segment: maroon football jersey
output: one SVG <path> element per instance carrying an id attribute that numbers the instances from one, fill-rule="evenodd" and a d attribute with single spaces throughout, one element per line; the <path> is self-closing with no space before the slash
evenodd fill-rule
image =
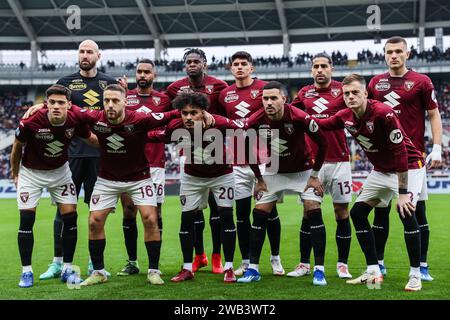
<path id="1" fill-rule="evenodd" d="M 70 109 L 67 113 L 67 118 L 64 124 L 60 126 L 55 126 L 51 124 L 48 118 L 48 109 L 45 108 L 40 110 L 30 118 L 20 121 L 19 125 L 16 131 L 16 137 L 21 143 L 26 143 L 22 160 L 22 164 L 27 168 L 39 170 L 51 170 L 59 168 L 68 161 L 68 150 L 70 143 L 74 136 L 78 136 L 82 138 L 89 138 L 91 133 L 87 125 L 83 124 L 78 118 L 75 112 Z"/>
<path id="2" fill-rule="evenodd" d="M 174 82 L 168 86 L 166 92 L 169 97 L 173 100 L 179 93 L 199 92 L 203 93 L 207 95 L 209 99 L 209 106 L 207 111 L 212 114 L 220 114 L 219 95 L 222 90 L 228 86 L 226 82 L 211 76 L 206 75 L 200 87 L 192 87 L 188 77 L 183 78 Z"/>
<path id="3" fill-rule="evenodd" d="M 327 143 L 319 127 L 312 117 L 303 111 L 290 105 L 284 105 L 284 112 L 283 119 L 279 121 L 272 121 L 266 115 L 264 109 L 261 109 L 252 115 L 246 122 L 246 128 L 251 128 L 256 129 L 262 138 L 267 139 L 268 149 L 273 156 L 278 156 L 279 162 L 279 166 L 278 171 L 274 172 L 268 166 L 266 171 L 274 173 L 291 173 L 303 171 L 313 168 L 315 170 L 319 171 L 323 163 L 327 149 Z M 313 160 L 311 154 L 311 149 L 305 141 L 305 133 L 312 138 L 313 141 L 318 144 L 319 148 L 315 159 Z M 270 138 L 274 129 L 278 130 L 279 136 L 274 139 Z M 263 146 L 258 146 L 258 150 L 263 150 Z"/>
<path id="4" fill-rule="evenodd" d="M 238 88 L 234 83 L 220 92 L 219 100 L 222 110 L 219 114 L 226 114 L 226 117 L 232 120 L 243 120 L 249 117 L 257 111 L 263 108 L 262 97 L 262 91 L 267 82 L 255 78 L 251 85 L 246 87 Z M 234 164 L 245 165 L 240 161 L 238 161 L 238 142 L 236 137 L 234 144 L 234 150 L 229 149 L 228 153 L 234 157 Z"/>
<path id="5" fill-rule="evenodd" d="M 193 130 L 189 130 L 185 129 L 186 134 L 189 134 L 189 137 L 182 135 L 178 141 L 181 145 L 186 142 L 191 144 L 190 148 L 191 148 L 190 163 L 185 163 L 184 170 L 186 174 L 202 178 L 213 177 L 218 177 L 227 174 L 232 173 L 233 169 L 231 164 L 227 164 L 226 155 L 225 144 L 222 144 L 222 149 L 223 157 L 220 164 L 214 163 L 209 164 L 208 162 L 213 160 L 203 156 L 205 148 L 209 146 L 212 143 L 213 139 L 217 139 L 217 135 L 214 135 L 207 139 L 205 134 L 201 148 L 194 144 Z M 232 121 L 224 117 L 217 115 L 213 115 L 215 122 L 214 126 L 210 127 L 220 131 L 221 138 L 225 141 L 225 129 L 239 129 L 239 127 Z M 184 128 L 183 124 L 181 119 L 175 119 L 168 124 L 165 132 L 159 132 L 159 136 L 162 136 L 166 143 L 169 143 L 173 132 L 178 129 Z M 203 163 L 195 163 L 194 159 L 200 159 L 196 161 L 203 161 Z"/>
<path id="6" fill-rule="evenodd" d="M 370 161 L 374 166 L 374 170 L 382 172 L 403 172 L 409 169 L 416 169 L 422 167 L 423 163 L 423 158 L 420 151 L 414 146 L 409 138 L 405 134 L 397 116 L 390 106 L 375 100 L 368 100 L 367 109 L 361 119 L 357 118 L 351 109 L 348 108 L 340 111 L 334 116 L 319 121 L 319 126 L 324 130 L 333 130 L 346 128 L 349 132 L 361 146 Z"/>
<path id="7" fill-rule="evenodd" d="M 171 120 L 180 116 L 177 110 L 164 113 L 154 113 L 146 114 L 125 109 L 125 120 L 119 124 L 111 124 L 108 120 L 104 111 L 90 110 L 80 112 L 80 118 L 90 125 L 91 129 L 98 137 L 101 152 L 99 177 L 110 180 L 127 182 L 128 181 L 138 181 L 150 177 L 148 162 L 144 152 L 147 139 L 147 132 L 151 129 L 166 125 Z"/>
<path id="8" fill-rule="evenodd" d="M 410 138 L 414 144 L 422 153 L 425 152 L 425 144 L 424 140 L 425 130 L 425 110 L 429 110 L 438 108 L 438 106 L 433 84 L 428 76 L 409 70 L 406 74 L 401 77 L 393 77 L 387 72 L 372 78 L 368 86 L 369 98 L 381 101 L 393 108 L 396 113 L 405 132 Z"/>
<path id="9" fill-rule="evenodd" d="M 300 108 L 313 117 L 319 119 L 325 119 L 331 117 L 339 111 L 347 108 L 343 99 L 342 90 L 342 83 L 337 81 L 332 80 L 328 88 L 317 88 L 314 84 L 303 87 L 298 93 L 292 104 L 296 107 Z M 330 162 L 342 162 L 349 161 L 349 151 L 344 130 L 337 130 L 335 131 L 324 132 L 324 134 L 328 143 L 328 150 L 325 161 Z M 307 136 L 307 141 L 310 145 L 312 149 L 313 155 L 315 155 L 317 151 L 317 145 L 311 141 L 311 139 Z"/>
<path id="10" fill-rule="evenodd" d="M 150 95 L 143 95 L 139 94 L 137 89 L 127 91 L 127 108 L 134 111 L 148 113 L 154 112 L 159 113 L 169 111 L 171 110 L 171 102 L 168 96 L 153 89 Z M 164 143 L 147 143 L 145 147 L 145 153 L 150 167 L 154 167 L 165 168 L 165 147 Z"/>

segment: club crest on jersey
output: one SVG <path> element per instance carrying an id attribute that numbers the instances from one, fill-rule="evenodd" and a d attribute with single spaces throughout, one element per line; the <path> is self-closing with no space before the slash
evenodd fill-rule
<path id="1" fill-rule="evenodd" d="M 227 103 L 234 102 L 238 100 L 239 98 L 240 97 L 236 94 L 232 92 L 229 92 L 224 99 L 224 102 Z"/>
<path id="2" fill-rule="evenodd" d="M 372 121 L 367 121 L 366 124 L 366 126 L 369 132 L 372 133 L 373 133 L 374 129 L 374 122 Z"/>
<path id="3" fill-rule="evenodd" d="M 251 90 L 250 94 L 252 98 L 252 99 L 256 99 L 259 93 L 259 90 Z"/>
<path id="4" fill-rule="evenodd" d="M 292 123 L 287 123 L 283 125 L 285 126 L 284 127 L 285 131 L 288 135 L 292 135 L 294 132 L 294 127 Z"/>
<path id="5" fill-rule="evenodd" d="M 212 94 L 214 90 L 214 85 L 207 85 L 206 84 L 205 89 L 208 94 Z"/>
<path id="6" fill-rule="evenodd" d="M 391 86 L 387 79 L 380 79 L 378 83 L 375 86 L 375 90 L 380 91 L 386 91 L 390 89 L 391 87 Z"/>
<path id="7" fill-rule="evenodd" d="M 100 195 L 93 195 L 92 198 L 92 202 L 94 205 L 97 204 L 100 198 Z"/>
<path id="8" fill-rule="evenodd" d="M 183 206 L 186 204 L 186 196 L 184 195 L 180 195 L 180 201 Z"/>
<path id="9" fill-rule="evenodd" d="M 415 83 L 414 81 L 405 81 L 404 83 L 404 87 L 406 91 L 410 91 L 413 87 Z"/>
<path id="10" fill-rule="evenodd" d="M 161 98 L 159 97 L 153 96 L 152 99 L 154 105 L 157 106 L 160 104 L 161 100 Z"/>
<path id="11" fill-rule="evenodd" d="M 28 201 L 29 197 L 29 193 L 27 192 L 21 192 L 20 194 L 20 198 L 23 203 L 26 203 Z"/>
<path id="12" fill-rule="evenodd" d="M 65 134 L 65 136 L 69 139 L 71 139 L 74 135 L 74 133 L 75 129 L 73 128 L 68 128 L 70 129 L 66 129 Z"/>
<path id="13" fill-rule="evenodd" d="M 130 133 L 134 131 L 134 125 L 132 124 L 130 125 L 125 125 L 124 128 L 127 133 Z"/>
<path id="14" fill-rule="evenodd" d="M 331 94 L 334 98 L 338 97 L 341 91 L 341 89 L 339 88 L 332 88 L 331 90 Z"/>
<path id="15" fill-rule="evenodd" d="M 313 98 L 319 96 L 319 93 L 314 90 L 316 89 L 311 89 L 307 91 L 304 96 L 306 97 L 304 98 Z"/>
<path id="16" fill-rule="evenodd" d="M 107 81 L 103 80 L 99 80 L 99 87 L 103 90 L 105 90 L 108 84 L 107 85 Z"/>

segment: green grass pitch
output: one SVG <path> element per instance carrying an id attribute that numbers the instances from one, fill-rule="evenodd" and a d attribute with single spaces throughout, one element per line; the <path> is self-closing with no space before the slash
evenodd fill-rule
<path id="1" fill-rule="evenodd" d="M 180 218 L 180 209 L 177 196 L 167 197 L 163 210 L 164 224 L 163 244 L 160 264 L 166 284 L 162 286 L 151 286 L 146 281 L 147 259 L 143 242 L 142 225 L 139 226 L 138 256 L 141 268 L 140 275 L 128 277 L 118 277 L 114 274 L 122 268 L 127 259 L 122 230 L 122 214 L 120 209 L 109 217 L 106 225 L 107 245 L 105 252 L 105 266 L 113 275 L 108 283 L 79 290 L 70 290 L 58 279 L 38 281 L 39 274 L 45 270 L 53 254 L 53 220 L 55 208 L 51 207 L 48 199 L 41 200 L 34 229 L 35 241 L 33 256 L 33 268 L 35 275 L 35 284 L 33 288 L 23 289 L 17 287 L 21 270 L 17 242 L 17 233 L 19 218 L 15 199 L 1 199 L 0 233 L 2 237 L 2 244 L 0 248 L 1 265 L 0 299 L 90 299 L 291 299 L 437 299 L 450 299 L 450 195 L 431 195 L 427 205 L 427 211 L 431 233 L 429 256 L 430 272 L 435 279 L 432 283 L 424 283 L 422 292 L 412 293 L 403 292 L 403 288 L 406 283 L 409 269 L 401 222 L 394 211 L 391 211 L 391 229 L 386 251 L 385 262 L 388 269 L 388 273 L 381 290 L 369 290 L 364 286 L 352 286 L 337 278 L 335 269 L 336 263 L 335 223 L 331 208 L 331 198 L 326 198 L 323 207 L 327 233 L 327 245 L 325 265 L 328 287 L 313 287 L 311 276 L 300 278 L 276 277 L 272 275 L 269 260 L 269 244 L 266 238 L 260 265 L 262 276 L 261 282 L 249 284 L 224 284 L 222 275 L 213 275 L 209 266 L 197 272 L 195 280 L 184 283 L 171 283 L 170 278 L 178 272 L 182 262 L 182 257 L 178 237 Z M 282 263 L 287 272 L 291 271 L 299 261 L 299 244 L 298 233 L 301 215 L 295 196 L 286 196 L 284 204 L 279 206 L 282 229 L 281 252 Z M 88 255 L 87 242 L 87 206 L 80 202 L 78 223 L 79 227 L 78 243 L 74 263 L 80 266 L 84 278 L 87 267 Z M 350 273 L 357 277 L 364 269 L 364 259 L 353 230 L 353 236 L 349 262 Z M 205 247 L 209 258 L 211 251 L 211 240 L 208 222 L 205 229 Z M 235 266 L 240 265 L 240 253 L 237 245 L 235 256 Z M 205 210 L 205 216 L 209 218 L 209 212 Z"/>

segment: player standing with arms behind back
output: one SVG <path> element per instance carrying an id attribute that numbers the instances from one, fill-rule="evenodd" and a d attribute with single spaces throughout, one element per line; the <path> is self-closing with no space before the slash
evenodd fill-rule
<path id="1" fill-rule="evenodd" d="M 425 110 L 430 120 L 433 142 L 433 150 L 426 158 L 426 164 L 428 168 L 437 168 L 441 166 L 442 140 L 442 124 L 436 97 L 433 85 L 429 77 L 406 68 L 406 61 L 409 56 L 406 40 L 401 37 L 392 37 L 387 40 L 384 48 L 385 54 L 385 60 L 389 68 L 387 72 L 372 78 L 368 86 L 369 97 L 383 102 L 392 107 L 396 113 L 405 132 L 412 142 L 424 155 L 426 154 L 424 137 L 425 133 Z M 432 281 L 433 279 L 428 271 L 427 256 L 429 244 L 429 229 L 426 214 L 425 202 L 428 198 L 426 178 L 420 191 L 415 214 L 420 227 L 421 241 L 421 252 L 420 265 L 421 277 L 423 281 Z M 380 268 L 386 273 L 384 265 L 384 252 L 389 230 L 389 208 L 379 208 L 375 209 L 374 228 L 374 233 L 377 245 L 377 252 Z"/>

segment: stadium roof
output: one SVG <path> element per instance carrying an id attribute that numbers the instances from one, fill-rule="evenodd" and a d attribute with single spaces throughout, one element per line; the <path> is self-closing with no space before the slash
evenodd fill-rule
<path id="1" fill-rule="evenodd" d="M 379 36 L 383 38 L 393 35 L 412 37 L 418 36 L 420 27 L 425 28 L 425 35 L 434 35 L 434 27 L 444 27 L 444 35 L 450 34 L 450 8 L 448 0 L 305 0 L 299 1 L 281 0 L 96 0 L 8 0 L 0 2 L 0 49 L 29 49 L 33 40 L 41 50 L 58 49 L 72 49 L 84 39 L 90 38 L 99 42 L 102 48 L 152 48 L 155 44 L 155 38 L 162 46 L 170 47 L 259 44 L 310 42 L 315 41 L 372 39 Z M 366 23 L 371 13 L 367 13 L 368 6 L 378 4 L 381 10 L 381 31 L 369 30 Z M 77 5 L 81 10 L 81 29 L 69 30 L 66 23 L 69 17 L 66 8 L 71 5 Z"/>

